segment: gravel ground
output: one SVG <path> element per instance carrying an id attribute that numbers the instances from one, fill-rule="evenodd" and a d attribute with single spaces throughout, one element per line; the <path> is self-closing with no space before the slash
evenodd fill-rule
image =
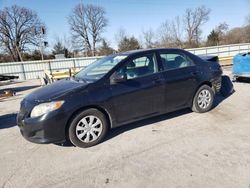
<path id="1" fill-rule="evenodd" d="M 18 110 L 20 101 L 24 95 L 35 89 L 40 81 L 31 81 L 12 85 L 18 90 L 17 96 L 0 101 L 0 186 L 5 187 L 119 187 L 183 187 L 187 188 L 198 187 L 234 187 L 250 188 L 250 83 L 234 83 L 235 92 L 227 98 L 217 97 L 216 102 L 217 106 L 210 112 L 203 114 L 192 113 L 188 110 L 184 110 L 149 119 L 112 130 L 104 142 L 91 148 L 82 149 L 71 146 L 62 146 L 53 144 L 47 145 L 41 145 L 30 143 L 21 136 L 15 122 L 15 115 Z"/>

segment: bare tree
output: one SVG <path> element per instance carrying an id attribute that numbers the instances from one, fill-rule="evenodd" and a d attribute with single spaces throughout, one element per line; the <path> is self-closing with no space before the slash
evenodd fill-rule
<path id="1" fill-rule="evenodd" d="M 107 20 L 105 16 L 105 11 L 103 7 L 92 5 L 88 5 L 78 4 L 73 10 L 68 20 L 70 25 L 73 37 L 76 43 L 77 43 L 82 46 L 85 51 L 90 52 L 91 52 L 94 57 L 96 53 L 96 44 L 101 41 L 101 35 L 107 25 Z"/>
<path id="2" fill-rule="evenodd" d="M 183 19 L 185 27 L 185 29 L 187 33 L 187 38 L 189 47 L 191 47 L 198 46 L 201 34 L 202 33 L 201 26 L 205 24 L 209 19 L 210 9 L 209 9 L 204 6 L 199 7 L 194 9 L 186 9 L 186 11 Z"/>
<path id="3" fill-rule="evenodd" d="M 250 13 L 246 18 L 246 25 L 250 25 Z"/>
<path id="4" fill-rule="evenodd" d="M 166 21 L 162 23 L 158 29 L 158 40 L 160 41 L 159 46 L 164 47 L 177 47 L 181 48 L 183 44 L 182 39 L 182 34 L 181 32 L 182 24 L 180 19 L 177 15 L 174 20 L 170 21 L 166 20 Z"/>
<path id="5" fill-rule="evenodd" d="M 231 44 L 242 43 L 246 43 L 250 42 L 250 26 L 244 26 L 242 27 L 238 27 L 230 29 L 226 34 L 225 39 L 226 44 Z"/>
<path id="6" fill-rule="evenodd" d="M 220 32 L 224 32 L 228 31 L 229 27 L 229 25 L 225 22 L 221 23 L 216 27 L 216 30 Z"/>
<path id="7" fill-rule="evenodd" d="M 173 33 L 171 31 L 171 27 L 169 21 L 166 20 L 165 22 L 161 24 L 157 31 L 158 35 L 158 39 L 159 43 L 158 45 L 161 47 L 171 47 L 173 40 Z"/>
<path id="8" fill-rule="evenodd" d="M 215 29 L 215 32 L 218 33 L 218 43 L 217 45 L 223 44 L 223 41 L 225 41 L 225 37 L 228 30 L 229 30 L 229 26 L 226 22 L 222 22 L 224 23 L 220 23 Z"/>
<path id="9" fill-rule="evenodd" d="M 14 5 L 13 6 L 4 8 L 3 10 L 0 10 L 0 35 L 1 47 L 11 56 L 13 61 L 22 61 L 22 56 L 21 54 L 31 46 L 38 45 L 41 41 L 41 33 L 43 33 L 45 29 L 44 25 L 41 22 L 36 13 L 32 10 Z"/>
<path id="10" fill-rule="evenodd" d="M 155 34 L 153 30 L 151 29 L 147 29 L 149 30 L 143 30 L 142 33 L 143 41 L 145 42 L 143 42 L 146 48 L 152 48 L 156 46 L 155 38 Z"/>
<path id="11" fill-rule="evenodd" d="M 247 18 L 247 22 L 245 27 L 246 33 L 246 38 L 247 42 L 250 42 L 250 13 Z"/>
<path id="12" fill-rule="evenodd" d="M 158 30 L 158 37 L 160 42 L 160 46 L 165 47 L 182 47 L 183 43 L 182 37 L 183 29 L 182 23 L 180 17 L 178 16 L 171 21 L 166 20 L 166 21 L 162 23 Z"/>
<path id="13" fill-rule="evenodd" d="M 174 43 L 176 46 L 177 47 L 182 47 L 183 44 L 182 39 L 183 26 L 181 20 L 179 16 L 178 16 L 176 17 L 175 17 L 171 24 L 172 31 L 173 33 L 173 37 Z"/>
<path id="14" fill-rule="evenodd" d="M 126 31 L 123 27 L 120 27 L 115 34 L 115 40 L 118 45 L 121 41 L 122 40 L 128 35 Z"/>

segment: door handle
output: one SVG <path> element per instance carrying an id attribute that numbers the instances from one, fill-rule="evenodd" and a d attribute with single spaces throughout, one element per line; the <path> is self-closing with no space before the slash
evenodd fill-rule
<path id="1" fill-rule="evenodd" d="M 153 80 L 154 85 L 155 84 L 159 84 L 162 83 L 162 79 L 157 79 Z"/>
<path id="2" fill-rule="evenodd" d="M 195 71 L 196 72 L 191 72 L 192 77 L 193 76 L 195 76 L 199 73 Z"/>

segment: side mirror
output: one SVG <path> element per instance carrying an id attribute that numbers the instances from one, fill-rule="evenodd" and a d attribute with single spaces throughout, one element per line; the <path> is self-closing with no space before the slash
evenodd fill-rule
<path id="1" fill-rule="evenodd" d="M 118 72 L 114 73 L 111 77 L 111 84 L 113 84 L 123 82 L 127 80 L 127 75 L 123 73 L 119 73 Z"/>

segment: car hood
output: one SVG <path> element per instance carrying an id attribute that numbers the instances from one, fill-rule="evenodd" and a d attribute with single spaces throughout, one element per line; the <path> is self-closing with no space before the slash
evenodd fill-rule
<path id="1" fill-rule="evenodd" d="M 26 100 L 40 102 L 53 100 L 71 93 L 75 91 L 78 88 L 82 88 L 87 86 L 88 84 L 85 82 L 80 82 L 72 79 L 70 80 L 64 80 L 58 81 L 46 86 L 36 90 L 25 97 Z"/>

